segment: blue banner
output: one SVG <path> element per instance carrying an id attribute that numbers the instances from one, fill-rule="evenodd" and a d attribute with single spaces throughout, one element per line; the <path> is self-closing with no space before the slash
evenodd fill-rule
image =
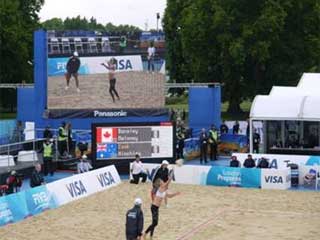
<path id="1" fill-rule="evenodd" d="M 70 58 L 49 58 L 48 61 L 48 76 L 60 76 L 65 74 L 66 72 L 66 66 L 69 59 Z M 86 65 L 82 64 L 81 65 L 78 72 L 80 74 L 87 74 L 89 73 L 88 68 Z"/>
<path id="2" fill-rule="evenodd" d="M 5 225 L 9 223 L 13 223 L 13 216 L 8 204 L 6 197 L 0 197 L 0 225 Z"/>
<path id="3" fill-rule="evenodd" d="M 224 186 L 232 186 L 252 188 L 260 188 L 261 186 L 261 170 L 255 168 L 251 169 L 245 168 L 233 168 L 229 167 L 215 166 L 216 167 L 212 167 L 208 173 L 207 178 L 207 185 Z"/>
<path id="4" fill-rule="evenodd" d="M 11 194 L 6 196 L 8 204 L 13 216 L 13 221 L 16 222 L 26 218 L 31 215 L 28 209 L 27 204 L 25 200 L 25 191 L 22 192 L 20 192 L 13 194 Z"/>
<path id="5" fill-rule="evenodd" d="M 26 191 L 26 201 L 29 211 L 32 215 L 35 215 L 49 209 L 55 208 L 56 206 L 55 202 L 47 190 L 48 189 L 44 186 L 38 186 L 40 187 L 32 188 Z"/>

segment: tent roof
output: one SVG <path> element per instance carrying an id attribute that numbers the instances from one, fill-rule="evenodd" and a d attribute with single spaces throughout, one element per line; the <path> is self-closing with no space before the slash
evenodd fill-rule
<path id="1" fill-rule="evenodd" d="M 301 78 L 299 82 L 297 87 L 301 89 L 320 89 L 320 74 L 318 73 L 304 73 Z"/>
<path id="2" fill-rule="evenodd" d="M 319 92 L 320 86 L 320 74 L 308 73 L 304 73 L 297 87 L 286 87 L 274 86 L 268 95 L 257 95 L 252 104 L 250 114 L 250 118 L 254 119 L 277 120 L 297 120 L 316 121 L 320 121 L 320 96 Z"/>

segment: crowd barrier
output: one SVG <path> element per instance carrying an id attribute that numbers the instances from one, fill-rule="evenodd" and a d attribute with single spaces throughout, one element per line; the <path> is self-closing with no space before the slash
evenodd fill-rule
<path id="1" fill-rule="evenodd" d="M 169 165 L 169 169 L 173 172 L 173 181 L 177 183 L 188 184 L 203 185 L 226 186 L 269 189 L 286 189 L 290 188 L 291 184 L 290 169 L 264 169 L 254 168 L 250 169 L 246 168 L 235 168 L 219 166 L 197 166 L 185 165 L 181 166 L 173 165 Z M 157 169 L 160 165 L 158 164 L 143 164 L 148 176 L 148 181 L 151 181 Z M 132 165 L 130 164 L 130 170 Z"/>
<path id="2" fill-rule="evenodd" d="M 296 164 L 300 166 L 303 165 L 312 166 L 316 165 L 320 165 L 320 156 L 295 155 L 265 154 L 251 154 L 253 158 L 256 162 L 257 165 L 261 159 L 261 158 L 265 158 L 269 160 L 270 168 L 279 169 L 286 169 L 287 167 L 287 163 L 292 163 Z M 241 162 L 241 166 L 247 157 L 248 155 L 249 154 L 234 153 L 233 155 L 237 157 L 237 159 Z"/>
<path id="3" fill-rule="evenodd" d="M 66 178 L 44 185 L 16 193 L 1 197 L 0 198 L 0 226 L 12 223 L 17 222 L 30 216 L 36 215 L 46 210 L 55 208 L 73 201 L 107 189 L 117 185 L 121 182 L 120 177 L 114 165 L 81 174 L 79 174 Z"/>

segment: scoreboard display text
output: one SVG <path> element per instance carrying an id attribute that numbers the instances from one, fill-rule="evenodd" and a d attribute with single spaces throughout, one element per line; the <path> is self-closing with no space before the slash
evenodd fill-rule
<path id="1" fill-rule="evenodd" d="M 97 160 L 120 159 L 130 159 L 134 158 L 136 154 L 139 154 L 141 158 L 172 158 L 174 153 L 173 151 L 174 147 L 174 125 L 170 122 L 162 122 L 158 123 L 153 123 L 153 125 L 131 125 L 115 126 L 95 125 L 92 130 L 94 131 L 94 153 Z"/>

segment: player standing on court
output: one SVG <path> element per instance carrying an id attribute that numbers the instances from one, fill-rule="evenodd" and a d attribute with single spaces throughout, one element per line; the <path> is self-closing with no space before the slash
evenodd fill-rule
<path id="1" fill-rule="evenodd" d="M 117 92 L 115 87 L 116 85 L 115 71 L 116 69 L 116 60 L 115 58 L 111 58 L 107 63 L 107 65 L 104 63 L 102 63 L 100 64 L 109 70 L 109 75 L 108 73 L 109 79 L 109 92 L 113 100 L 114 103 L 115 101 L 114 93 L 118 99 L 119 101 L 120 99 L 120 98 Z"/>
<path id="2" fill-rule="evenodd" d="M 73 56 L 68 60 L 66 68 L 67 68 L 67 73 L 65 73 L 66 83 L 67 84 L 65 88 L 65 90 L 68 90 L 69 88 L 69 83 L 72 76 L 75 78 L 77 90 L 78 94 L 80 92 L 79 85 L 78 75 L 78 71 L 80 67 L 81 63 L 79 58 L 78 57 L 78 52 L 75 51 L 73 54 Z"/>

